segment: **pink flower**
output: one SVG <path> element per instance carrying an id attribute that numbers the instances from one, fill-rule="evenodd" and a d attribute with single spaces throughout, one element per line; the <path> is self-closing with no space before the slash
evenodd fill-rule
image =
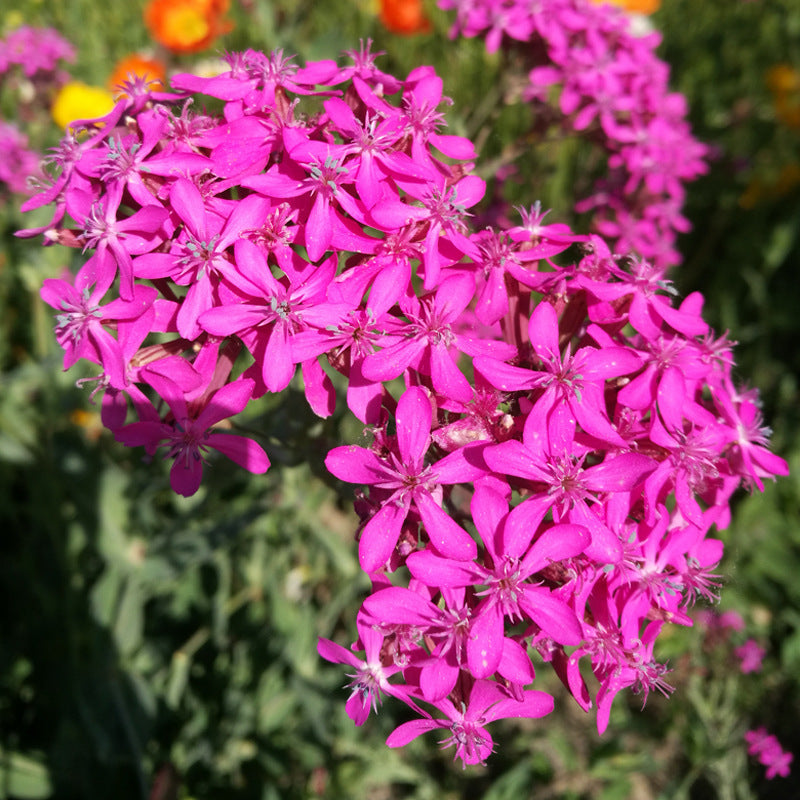
<path id="1" fill-rule="evenodd" d="M 317 647 L 320 656 L 333 663 L 346 664 L 356 669 L 356 673 L 348 675 L 352 680 L 348 687 L 352 690 L 346 704 L 346 712 L 356 725 L 363 725 L 371 711 L 376 712 L 384 695 L 402 696 L 402 690 L 389 683 L 388 678 L 400 671 L 398 666 L 386 665 L 381 660 L 381 649 L 384 639 L 382 634 L 364 622 L 363 618 L 358 618 L 359 639 L 365 652 L 364 658 L 360 659 L 351 651 L 327 639 L 320 638 Z"/>
<path id="2" fill-rule="evenodd" d="M 254 381 L 242 379 L 226 385 L 198 404 L 187 404 L 185 390 L 172 380 L 152 371 L 147 377 L 168 404 L 171 412 L 163 421 L 143 421 L 130 423 L 115 432 L 116 439 L 130 446 L 142 446 L 151 451 L 159 447 L 167 447 L 166 457 L 174 459 L 170 474 L 170 483 L 176 493 L 186 496 L 194 494 L 200 486 L 206 451 L 215 449 L 252 473 L 259 474 L 266 472 L 270 465 L 267 455 L 257 443 L 242 436 L 213 432 L 213 428 L 221 421 L 242 412 L 252 395 Z"/>
<path id="3" fill-rule="evenodd" d="M 659 264 L 617 257 L 600 237 L 577 237 L 565 225 L 545 225 L 537 203 L 506 231 L 471 232 L 467 210 L 482 197 L 485 184 L 470 173 L 475 146 L 463 137 L 442 134 L 442 80 L 425 66 L 400 81 L 377 70 L 367 46 L 342 70 L 329 60 L 298 67 L 281 54 L 229 54 L 227 72 L 213 78 L 179 77 L 182 89 L 205 91 L 223 101 L 221 114 L 199 113 L 180 97 L 139 87 L 103 119 L 66 138 L 51 158 L 56 175 L 24 208 L 55 205 L 49 224 L 23 234 L 44 233 L 46 243 L 95 249 L 73 279 L 46 280 L 41 296 L 57 310 L 56 333 L 68 366 L 81 357 L 99 364 L 103 422 L 120 442 L 171 458 L 170 485 L 183 496 L 197 491 L 211 449 L 257 474 L 270 463 L 259 443 L 221 428 L 263 394 L 287 389 L 300 363 L 306 400 L 320 417 L 333 413 L 335 384 L 320 363 L 324 356 L 371 439 L 370 447 L 336 446 L 324 460 L 332 475 L 361 488 L 354 505 L 361 519 L 359 562 L 374 584 L 356 620 L 359 638 L 351 650 L 321 639 L 319 654 L 352 669 L 347 712 L 358 725 L 388 695 L 419 715 L 388 738 L 396 747 L 429 730 L 444 729 L 463 763 L 482 763 L 494 747 L 485 725 L 500 717 L 538 717 L 552 710 L 553 699 L 535 690 L 534 654 L 557 674 L 583 710 L 596 706 L 598 729 L 605 730 L 615 696 L 622 690 L 671 692 L 653 648 L 665 621 L 688 626 L 696 597 L 716 598 L 722 545 L 710 532 L 728 524 L 734 490 L 786 472 L 786 462 L 770 453 L 755 394 L 733 387 L 731 343 L 708 332 L 699 293 L 676 303 L 664 272 L 678 201 L 670 196 L 694 167 L 673 157 L 671 178 L 648 159 L 669 157 L 670 126 L 650 125 L 651 146 L 634 151 L 645 119 L 627 100 L 640 90 L 676 123 L 685 112 L 680 103 L 646 87 L 665 78 L 637 44 L 614 18 L 571 0 L 525 4 L 478 0 L 458 13 L 466 33 L 491 29 L 491 48 L 505 37 L 541 37 L 562 72 L 554 77 L 575 126 L 613 139 L 630 190 L 648 204 L 638 212 L 607 187 L 608 222 L 633 241 L 660 247 Z M 758 747 L 774 773 L 788 769 L 788 756 L 768 740 Z M 741 651 L 747 669 L 759 654 L 752 643 Z M 588 666 L 600 687 L 592 692 L 583 677 Z M 565 250 L 577 242 L 582 252 L 571 264 Z M 628 55 L 615 63 L 617 45 Z"/>
<path id="4" fill-rule="evenodd" d="M 754 730 L 750 730 L 745 733 L 744 738 L 748 745 L 748 754 L 757 757 L 760 763 L 766 767 L 766 777 L 770 780 L 776 776 L 787 777 L 790 773 L 790 766 L 793 760 L 793 755 L 783 750 L 776 737 L 768 733 L 764 726 Z"/>
<path id="5" fill-rule="evenodd" d="M 752 638 L 734 649 L 735 656 L 741 660 L 740 669 L 743 674 L 747 674 L 760 671 L 762 666 L 762 661 L 766 652 L 765 648 L 762 647 Z"/>
<path id="6" fill-rule="evenodd" d="M 405 392 L 396 406 L 397 436 L 390 452 L 380 456 L 371 450 L 354 446 L 339 447 L 331 451 L 325 459 L 325 465 L 332 474 L 348 482 L 374 486 L 382 495 L 379 509 L 363 528 L 359 548 L 359 561 L 366 572 L 374 572 L 388 561 L 400 536 L 401 528 L 413 505 L 420 517 L 430 540 L 439 553 L 458 559 L 473 559 L 477 553 L 475 542 L 441 507 L 442 486 L 472 479 L 483 472 L 467 463 L 461 450 L 429 465 L 424 461 L 431 442 L 430 433 L 432 418 L 431 404 L 425 390 L 414 386 Z"/>
<path id="7" fill-rule="evenodd" d="M 467 654 L 471 673 L 477 678 L 489 677 L 499 668 L 504 650 L 504 631 L 506 618 L 512 623 L 529 618 L 555 641 L 565 645 L 578 645 L 582 639 L 582 632 L 572 609 L 556 594 L 531 578 L 551 564 L 576 556 L 584 550 L 589 542 L 588 532 L 580 526 L 563 524 L 549 527 L 530 545 L 527 537 L 506 528 L 504 524 L 508 517 L 506 500 L 489 487 L 476 491 L 472 503 L 472 514 L 490 558 L 490 568 L 474 563 L 443 558 L 427 550 L 410 554 L 406 562 L 413 576 L 429 586 L 463 587 L 484 585 L 488 587 L 477 594 L 483 598 L 472 614 Z"/>
<path id="8" fill-rule="evenodd" d="M 461 759 L 463 765 L 482 764 L 494 750 L 493 741 L 485 726 L 494 720 L 511 717 L 524 718 L 540 718 L 553 711 L 553 698 L 544 692 L 533 690 L 526 691 L 520 700 L 509 697 L 497 683 L 483 680 L 476 680 L 470 692 L 468 700 L 460 710 L 448 699 L 439 700 L 434 706 L 445 715 L 444 719 L 427 717 L 403 723 L 390 734 L 386 744 L 391 747 L 403 746 L 425 732 L 441 729 L 449 732 L 449 737 L 442 742 L 442 747 L 455 746 L 454 759 Z"/>

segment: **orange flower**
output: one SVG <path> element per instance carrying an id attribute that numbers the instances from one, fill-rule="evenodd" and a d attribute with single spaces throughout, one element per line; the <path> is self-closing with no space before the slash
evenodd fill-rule
<path id="1" fill-rule="evenodd" d="M 791 128 L 800 130 L 800 73 L 788 64 L 779 64 L 770 69 L 766 77 L 766 83 L 773 96 L 773 102 L 776 116 L 779 121 Z"/>
<path id="2" fill-rule="evenodd" d="M 229 0 L 150 0 L 144 12 L 145 23 L 154 39 L 168 49 L 176 53 L 193 53 L 206 49 L 219 36 L 229 31 L 233 25 L 222 18 L 229 6 Z"/>
<path id="3" fill-rule="evenodd" d="M 800 163 L 791 162 L 782 166 L 777 176 L 768 179 L 757 176 L 752 179 L 739 199 L 739 205 L 746 209 L 751 209 L 764 201 L 778 199 L 792 191 L 800 184 Z"/>
<path id="4" fill-rule="evenodd" d="M 431 30 L 431 24 L 425 15 L 422 0 L 381 0 L 381 9 L 380 18 L 385 27 L 391 32 L 404 35 L 411 35 L 417 33 L 427 32 Z"/>
<path id="5" fill-rule="evenodd" d="M 606 3 L 617 6 L 629 12 L 647 15 L 652 14 L 660 8 L 661 0 L 594 0 L 595 3 Z"/>
<path id="6" fill-rule="evenodd" d="M 143 79 L 150 82 L 157 82 L 163 87 L 166 75 L 165 65 L 157 59 L 145 57 L 139 54 L 131 54 L 118 61 L 108 81 L 108 87 L 116 97 L 125 93 L 121 91 L 122 85 L 130 80 L 131 76 Z"/>

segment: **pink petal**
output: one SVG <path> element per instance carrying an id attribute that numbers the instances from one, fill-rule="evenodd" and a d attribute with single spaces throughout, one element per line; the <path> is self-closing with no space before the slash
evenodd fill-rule
<path id="1" fill-rule="evenodd" d="M 541 380 L 542 374 L 531 370 L 506 364 L 494 358 L 479 356 L 474 359 L 474 367 L 494 387 L 503 391 L 513 391 L 533 388 Z"/>
<path id="2" fill-rule="evenodd" d="M 583 484 L 590 490 L 611 492 L 630 491 L 639 483 L 657 468 L 657 462 L 647 456 L 637 453 L 623 453 L 614 457 L 606 458 L 602 463 L 583 471 Z"/>
<path id="3" fill-rule="evenodd" d="M 434 703 L 449 695 L 455 686 L 460 671 L 459 667 L 448 663 L 443 659 L 438 659 L 423 667 L 420 673 L 420 687 L 426 701 Z"/>
<path id="4" fill-rule="evenodd" d="M 234 416 L 244 410 L 252 396 L 254 385 L 252 380 L 240 379 L 223 386 L 217 390 L 197 418 L 196 423 L 199 428 L 207 430 L 224 419 Z"/>
<path id="5" fill-rule="evenodd" d="M 325 465 L 329 472 L 341 480 L 351 483 L 371 485 L 386 479 L 387 475 L 391 474 L 383 463 L 374 452 L 354 445 L 348 445 L 335 448 L 329 452 L 325 460 Z"/>
<path id="6" fill-rule="evenodd" d="M 335 409 L 336 397 L 336 391 L 330 378 L 322 368 L 317 358 L 315 357 L 304 361 L 301 365 L 305 396 L 313 412 L 319 417 L 326 418 L 332 415 Z"/>
<path id="7" fill-rule="evenodd" d="M 328 199 L 323 193 L 319 193 L 316 197 L 305 225 L 305 242 L 309 258 L 313 262 L 317 262 L 330 247 L 332 235 L 332 213 Z"/>
<path id="8" fill-rule="evenodd" d="M 543 300 L 536 307 L 531 316 L 529 326 L 529 338 L 537 354 L 546 362 L 560 362 L 558 318 L 556 311 L 551 304 Z"/>
<path id="9" fill-rule="evenodd" d="M 426 392 L 421 387 L 412 387 L 403 394 L 398 403 L 396 417 L 397 427 L 398 449 L 404 463 L 418 471 L 422 469 L 424 457 L 430 443 L 430 429 L 432 421 L 432 408 L 430 400 Z"/>
<path id="10" fill-rule="evenodd" d="M 459 448 L 438 461 L 433 466 L 436 483 L 444 485 L 473 482 L 487 475 L 487 470 L 483 462 L 481 454 L 484 448 L 484 444 L 478 443 Z"/>
<path id="11" fill-rule="evenodd" d="M 378 512 L 368 521 L 363 530 L 359 544 L 359 560 L 361 567 L 365 572 L 370 573 L 380 569 L 390 559 L 399 538 L 403 523 L 409 510 L 390 500 L 384 504 Z"/>
<path id="12" fill-rule="evenodd" d="M 182 496 L 187 497 L 195 494 L 200 485 L 202 479 L 203 463 L 200 458 L 186 457 L 182 454 L 176 458 L 170 471 L 170 484 L 173 491 Z"/>
<path id="13" fill-rule="evenodd" d="M 470 670 L 476 678 L 487 678 L 495 673 L 501 660 L 504 647 L 503 625 L 504 617 L 497 605 L 492 604 L 481 613 L 476 616 L 470 626 L 470 633 L 467 643 L 467 653 Z"/>
<path id="14" fill-rule="evenodd" d="M 508 440 L 497 445 L 487 447 L 483 454 L 485 460 L 490 469 L 500 474 L 511 475 L 537 481 L 548 482 L 548 474 L 538 465 L 542 462 L 534 458 L 532 451 L 523 444 L 515 440 Z"/>
<path id="15" fill-rule="evenodd" d="M 416 719 L 402 724 L 391 733 L 386 741 L 386 745 L 393 748 L 404 746 L 419 736 L 427 732 L 442 727 L 446 727 L 440 721 L 432 719 Z"/>
<path id="16" fill-rule="evenodd" d="M 407 559 L 407 565 L 413 577 L 430 587 L 465 587 L 479 582 L 482 574 L 475 569 L 474 565 L 441 557 L 428 550 L 413 552 Z"/>
<path id="17" fill-rule="evenodd" d="M 548 529 L 538 537 L 523 559 L 520 565 L 521 574 L 528 576 L 536 573 L 552 563 L 577 556 L 587 547 L 591 540 L 590 535 L 586 528 L 579 525 L 569 524 L 558 524 Z"/>
<path id="18" fill-rule="evenodd" d="M 525 686 L 534 680 L 535 674 L 533 666 L 525 648 L 515 640 L 505 637 L 503 641 L 503 648 L 502 657 L 497 669 L 501 676 L 510 682 Z"/>
<path id="19" fill-rule="evenodd" d="M 440 609 L 421 595 L 407 588 L 391 586 L 380 590 L 366 598 L 362 606 L 365 612 L 379 622 L 410 625 L 424 630 L 440 618 L 441 614 Z"/>
<path id="20" fill-rule="evenodd" d="M 206 223 L 206 212 L 202 196 L 196 186 L 186 178 L 179 178 L 173 185 L 170 191 L 170 204 L 189 229 L 199 241 L 204 242 L 209 238 Z"/>
<path id="21" fill-rule="evenodd" d="M 439 553 L 446 557 L 462 561 L 468 561 L 477 557 L 477 547 L 475 542 L 466 531 L 453 520 L 433 499 L 428 491 L 417 491 L 414 500 L 421 517 L 430 541 Z"/>
<path id="22" fill-rule="evenodd" d="M 206 443 L 245 469 L 254 474 L 263 474 L 268 470 L 270 463 L 268 456 L 260 445 L 254 441 L 246 437 L 230 434 L 212 434 L 206 439 Z"/>
<path id="23" fill-rule="evenodd" d="M 574 612 L 564 601 L 552 594 L 547 588 L 526 585 L 519 600 L 519 605 L 525 612 L 542 630 L 546 634 L 559 644 L 570 646 L 577 645 L 582 641 L 583 634 Z"/>
<path id="24" fill-rule="evenodd" d="M 431 379 L 435 390 L 449 399 L 467 402 L 473 398 L 473 390 L 469 382 L 454 362 L 445 344 L 437 345 L 433 344 L 430 349 Z"/>
<path id="25" fill-rule="evenodd" d="M 354 667 L 359 667 L 363 664 L 362 660 L 349 650 L 334 642 L 323 638 L 319 638 L 317 646 L 317 650 L 320 656 L 329 662 L 341 664 L 347 664 Z"/>
<path id="26" fill-rule="evenodd" d="M 534 690 L 526 690 L 522 701 L 520 702 L 512 698 L 504 699 L 489 708 L 483 718 L 488 722 L 494 720 L 508 718 L 540 718 L 552 712 L 554 708 L 554 698 L 545 692 Z"/>
<path id="27" fill-rule="evenodd" d="M 507 518 L 501 534 L 504 554 L 509 557 L 518 558 L 526 551 L 532 539 L 536 534 L 542 521 L 553 504 L 553 500 L 551 496 L 544 493 L 527 499 L 512 509 Z"/>
<path id="28" fill-rule="evenodd" d="M 384 381 L 391 380 L 401 375 L 418 356 L 425 350 L 426 341 L 418 337 L 408 340 L 404 340 L 391 345 L 378 352 L 367 355 L 362 365 L 362 373 L 369 381 Z"/>
<path id="29" fill-rule="evenodd" d="M 267 342 L 262 370 L 262 375 L 269 392 L 280 392 L 290 383 L 295 371 L 295 365 L 293 361 L 287 325 L 280 319 L 274 325 Z"/>

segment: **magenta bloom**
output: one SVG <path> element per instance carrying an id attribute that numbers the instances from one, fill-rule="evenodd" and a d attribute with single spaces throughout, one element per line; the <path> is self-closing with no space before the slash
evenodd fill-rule
<path id="1" fill-rule="evenodd" d="M 793 754 L 783 750 L 776 737 L 768 733 L 764 727 L 746 732 L 744 738 L 748 745 L 748 754 L 757 757 L 761 764 L 767 767 L 766 774 L 767 779 L 771 779 L 778 775 L 786 778 L 790 773 L 790 766 L 793 760 Z"/>
<path id="2" fill-rule="evenodd" d="M 64 350 L 64 370 L 83 358 L 101 365 L 111 386 L 120 389 L 126 387 L 126 360 L 119 342 L 112 334 L 110 328 L 119 326 L 121 322 L 130 323 L 141 332 L 140 340 L 153 328 L 155 320 L 153 304 L 157 296 L 156 290 L 151 287 L 137 286 L 129 299 L 116 298 L 102 305 L 102 288 L 96 286 L 91 290 L 79 282 L 74 286 L 60 279 L 46 279 L 41 290 L 41 298 L 58 311 L 56 327 L 56 338 Z"/>
<path id="3" fill-rule="evenodd" d="M 759 645 L 753 638 L 747 640 L 744 644 L 735 648 L 734 653 L 740 660 L 740 669 L 743 674 L 747 674 L 760 671 L 762 667 L 762 662 L 766 652 L 765 648 Z"/>
<path id="4" fill-rule="evenodd" d="M 498 684 L 491 681 L 477 680 L 472 687 L 467 704 L 463 704 L 460 711 L 449 699 L 443 699 L 434 706 L 445 715 L 445 719 L 428 717 L 409 721 L 400 725 L 387 739 L 387 745 L 391 747 L 403 746 L 423 733 L 439 729 L 449 731 L 449 737 L 442 742 L 442 747 L 455 746 L 454 760 L 460 758 L 464 766 L 483 763 L 494 750 L 493 741 L 485 726 L 495 720 L 505 718 L 540 718 L 550 713 L 554 706 L 553 698 L 547 693 L 535 690 L 526 690 L 520 700 L 509 697 Z"/>
<path id="5" fill-rule="evenodd" d="M 474 280 L 470 275 L 456 274 L 444 278 L 435 294 L 427 295 L 420 299 L 413 297 L 401 300 L 401 306 L 409 321 L 407 325 L 398 324 L 397 329 L 380 338 L 383 349 L 366 357 L 362 369 L 363 375 L 370 380 L 385 381 L 399 376 L 411 365 L 430 377 L 434 389 L 445 397 L 466 402 L 472 399 L 473 391 L 465 376 L 455 363 L 450 351 L 459 351 L 474 356 L 510 357 L 514 350 L 504 342 L 474 339 L 457 332 L 454 325 L 473 297 L 475 286 Z"/>
<path id="6" fill-rule="evenodd" d="M 582 632 L 574 611 L 558 596 L 531 578 L 549 565 L 579 555 L 589 543 L 590 537 L 584 528 L 574 525 L 555 525 L 546 530 L 529 546 L 529 538 L 504 527 L 508 514 L 506 500 L 489 487 L 477 489 L 472 502 L 472 515 L 490 558 L 490 566 L 446 559 L 427 551 L 412 553 L 406 561 L 413 576 L 427 585 L 452 587 L 487 586 L 477 594 L 483 598 L 473 613 L 467 652 L 471 673 L 478 678 L 489 677 L 499 668 L 504 650 L 504 631 L 506 618 L 513 623 L 529 618 L 555 641 L 567 645 L 578 645 L 582 639 Z"/>
<path id="7" fill-rule="evenodd" d="M 376 712 L 384 694 L 393 695 L 402 695 L 400 688 L 392 686 L 387 680 L 390 676 L 400 671 L 398 666 L 382 664 L 381 649 L 384 639 L 382 634 L 364 622 L 363 617 L 358 618 L 359 639 L 365 652 L 364 659 L 359 658 L 351 651 L 328 639 L 320 638 L 317 647 L 320 656 L 333 663 L 346 664 L 356 669 L 355 673 L 347 675 L 353 679 L 349 685 L 352 691 L 346 703 L 346 712 L 356 725 L 363 725 L 371 711 Z"/>
<path id="8" fill-rule="evenodd" d="M 554 521 L 580 525 L 591 531 L 592 541 L 586 553 L 604 563 L 618 562 L 622 554 L 621 542 L 593 507 L 599 506 L 600 496 L 631 492 L 658 466 L 654 460 L 640 453 L 628 452 L 607 456 L 600 464 L 584 467 L 585 454 L 575 437 L 574 421 L 563 411 L 550 420 L 550 431 L 542 430 L 545 421 L 537 417 L 535 410 L 528 416 L 522 441 L 511 440 L 486 448 L 484 457 L 490 468 L 498 473 L 522 478 L 538 489 L 511 512 L 507 525 L 508 530 L 533 532 L 551 509 Z"/>
<path id="9" fill-rule="evenodd" d="M 188 497 L 196 492 L 201 482 L 205 455 L 209 449 L 215 449 L 249 471 L 258 474 L 266 472 L 270 465 L 267 455 L 257 443 L 245 437 L 213 431 L 214 426 L 223 420 L 240 413 L 251 398 L 254 384 L 252 380 L 242 379 L 221 387 L 198 408 L 189 405 L 181 388 L 172 381 L 151 373 L 149 379 L 169 405 L 171 413 L 164 421 L 142 421 L 129 424 L 115 432 L 116 439 L 130 446 L 143 446 L 151 450 L 158 447 L 167 447 L 166 457 L 174 459 L 170 474 L 170 482 L 174 492 Z"/>
<path id="10" fill-rule="evenodd" d="M 475 358 L 475 365 L 493 386 L 502 390 L 543 390 L 535 403 L 536 413 L 530 416 L 548 415 L 561 404 L 567 405 L 583 429 L 588 433 L 612 444 L 624 445 L 624 441 L 609 422 L 603 397 L 604 384 L 606 380 L 635 372 L 641 365 L 641 360 L 634 350 L 621 347 L 581 347 L 572 355 L 569 343 L 563 358 L 560 352 L 558 318 L 553 306 L 546 302 L 541 302 L 531 315 L 528 332 L 531 344 L 541 363 L 542 370 L 529 370 L 511 366 L 488 358 Z"/>
<path id="11" fill-rule="evenodd" d="M 442 729 L 464 764 L 481 764 L 494 749 L 487 723 L 503 717 L 541 717 L 553 708 L 552 697 L 531 689 L 536 669 L 551 667 L 584 711 L 595 707 L 601 733 L 619 690 L 671 692 L 653 646 L 665 623 L 689 625 L 696 597 L 716 598 L 722 542 L 711 533 L 728 525 L 733 492 L 787 471 L 786 462 L 770 453 L 755 394 L 733 386 L 731 343 L 708 332 L 697 292 L 676 305 L 664 273 L 679 220 L 681 185 L 697 168 L 698 151 L 688 145 L 680 98 L 663 95 L 663 78 L 650 54 L 655 37 L 631 37 L 622 14 L 583 0 L 441 0 L 459 8 L 459 24 L 467 36 L 486 31 L 488 48 L 500 48 L 504 37 L 538 43 L 524 51 L 553 63 L 533 65 L 531 101 L 552 102 L 552 86 L 573 128 L 611 144 L 615 173 L 590 201 L 604 227 L 659 261 L 619 258 L 598 236 L 577 236 L 562 224 L 546 225 L 538 203 L 522 213 L 522 225 L 474 232 L 468 214 L 486 189 L 473 171 L 474 144 L 443 132 L 442 79 L 426 66 L 399 80 L 377 70 L 367 42 L 344 69 L 326 60 L 300 67 L 280 53 L 229 53 L 227 72 L 212 78 L 181 76 L 178 87 L 216 96 L 220 113 L 136 83 L 103 120 L 82 123 L 51 155 L 46 184 L 24 209 L 55 205 L 49 224 L 22 234 L 44 233 L 45 244 L 94 249 L 73 280 L 46 280 L 41 295 L 58 312 L 56 334 L 68 366 L 81 357 L 99 364 L 103 423 L 121 442 L 169 457 L 173 491 L 186 496 L 197 491 L 211 449 L 258 474 L 271 465 L 259 443 L 227 431 L 229 419 L 266 393 L 286 390 L 300 363 L 306 400 L 317 416 L 331 415 L 339 388 L 372 439 L 370 447 L 336 446 L 324 460 L 331 474 L 360 488 L 354 506 L 361 520 L 359 559 L 373 586 L 356 620 L 358 639 L 351 649 L 320 639 L 319 655 L 351 669 L 347 713 L 360 726 L 387 694 L 419 715 L 389 736 L 389 746 L 400 746 L 426 731 Z M 791 757 L 766 733 L 753 732 L 751 747 L 772 774 L 786 774 Z M 738 650 L 744 670 L 755 668 L 762 654 L 752 641 Z M 582 250 L 574 263 L 564 265 L 573 243 Z"/>
<path id="12" fill-rule="evenodd" d="M 328 454 L 325 463 L 331 473 L 345 481 L 372 486 L 381 491 L 381 506 L 363 528 L 359 548 L 359 557 L 362 568 L 368 572 L 376 571 L 388 561 L 399 538 L 402 526 L 412 507 L 418 512 L 430 541 L 438 552 L 451 558 L 466 560 L 476 557 L 477 551 L 475 540 L 441 508 L 442 486 L 470 480 L 483 473 L 465 460 L 463 451 L 457 451 L 430 465 L 424 461 L 431 442 L 432 407 L 426 392 L 422 388 L 414 387 L 404 393 L 397 406 L 397 435 L 394 451 L 382 457 L 370 450 L 355 446 L 337 447 Z"/>

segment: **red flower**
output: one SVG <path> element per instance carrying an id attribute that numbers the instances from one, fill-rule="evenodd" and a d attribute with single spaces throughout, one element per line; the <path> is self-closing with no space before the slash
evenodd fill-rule
<path id="1" fill-rule="evenodd" d="M 431 31 L 431 24 L 424 12 L 422 0 L 381 0 L 381 8 L 380 17 L 382 22 L 389 31 L 403 35 L 410 35 Z"/>

